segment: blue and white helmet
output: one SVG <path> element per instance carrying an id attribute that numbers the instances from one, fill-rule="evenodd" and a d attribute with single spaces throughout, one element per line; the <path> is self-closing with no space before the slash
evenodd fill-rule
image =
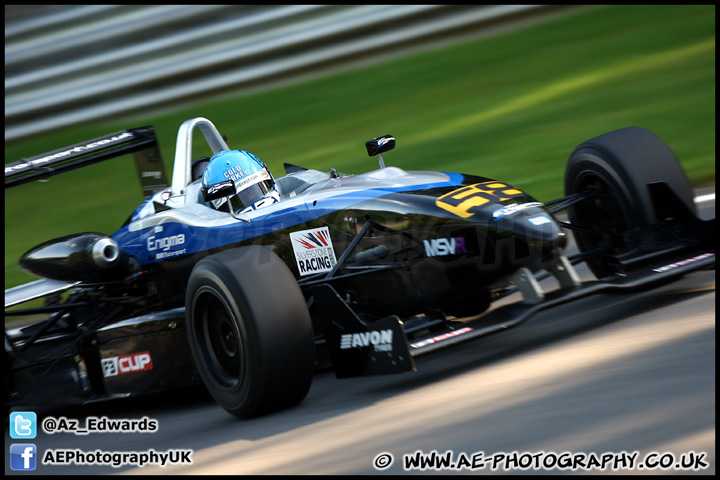
<path id="1" fill-rule="evenodd" d="M 211 158 L 204 172 L 202 179 L 202 193 L 205 201 L 210 203 L 218 210 L 227 210 L 231 208 L 233 212 L 238 213 L 263 207 L 278 202 L 279 198 L 274 179 L 264 163 L 254 154 L 241 150 L 230 150 L 217 152 Z M 225 205 L 228 200 L 229 204 Z"/>

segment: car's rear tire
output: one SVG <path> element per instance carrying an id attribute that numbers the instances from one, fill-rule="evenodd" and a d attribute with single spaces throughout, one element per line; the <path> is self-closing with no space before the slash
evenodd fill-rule
<path id="1" fill-rule="evenodd" d="M 273 252 L 263 246 L 248 246 L 212 255 L 201 260 L 194 268 L 189 280 L 186 296 L 187 327 L 190 345 L 200 376 L 213 398 L 230 413 L 242 419 L 271 412 L 297 404 L 308 394 L 315 368 L 315 346 L 311 320 L 304 297 L 291 271 Z"/>
<path id="2" fill-rule="evenodd" d="M 630 238 L 621 236 L 623 232 L 644 227 L 658 221 L 648 186 L 653 183 L 663 182 L 691 212 L 695 212 L 692 189 L 686 175 L 676 157 L 666 144 L 650 131 L 639 127 L 629 127 L 601 135 L 584 142 L 573 151 L 567 164 L 565 179 L 565 194 L 570 195 L 592 189 L 604 191 L 591 199 L 572 206 L 568 210 L 570 223 L 604 234 L 602 238 L 580 231 L 573 231 L 580 252 L 592 250 L 599 246 L 605 247 L 610 256 L 616 256 L 636 247 L 640 237 Z M 601 278 L 618 273 L 617 268 L 605 254 L 588 260 L 588 266 L 596 277 Z"/>

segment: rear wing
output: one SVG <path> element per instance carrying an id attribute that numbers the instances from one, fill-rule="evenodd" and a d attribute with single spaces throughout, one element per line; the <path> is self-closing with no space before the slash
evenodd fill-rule
<path id="1" fill-rule="evenodd" d="M 48 178 L 63 173 L 124 155 L 133 153 L 144 198 L 167 188 L 169 184 L 158 146 L 154 126 L 145 126 L 117 132 L 5 165 L 5 189 Z"/>

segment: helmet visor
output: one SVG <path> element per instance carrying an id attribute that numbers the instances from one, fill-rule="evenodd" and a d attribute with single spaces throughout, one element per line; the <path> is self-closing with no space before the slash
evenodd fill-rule
<path id="1" fill-rule="evenodd" d="M 261 170 L 244 178 L 232 181 L 234 185 L 234 189 L 229 192 L 223 188 L 222 191 L 225 194 L 218 198 L 211 199 L 213 204 L 217 210 L 225 203 L 228 197 L 230 198 L 230 206 L 233 212 L 238 212 L 243 210 L 252 205 L 263 197 L 273 188 L 274 184 L 272 177 L 266 167 Z"/>
<path id="2" fill-rule="evenodd" d="M 230 204 L 234 212 L 242 211 L 251 206 L 267 194 L 272 189 L 273 185 L 272 180 L 264 180 L 247 187 L 230 198 Z"/>

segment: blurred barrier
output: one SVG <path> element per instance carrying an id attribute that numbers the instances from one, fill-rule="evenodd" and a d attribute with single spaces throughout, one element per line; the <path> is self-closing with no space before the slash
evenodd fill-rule
<path id="1" fill-rule="evenodd" d="M 481 33 L 488 28 L 538 16 L 559 7 L 523 5 L 450 6 L 440 5 L 364 5 L 352 6 L 330 5 L 159 5 L 141 6 L 119 5 L 81 5 L 39 9 L 30 16 L 15 17 L 6 11 L 5 48 L 5 137 L 7 141 L 72 124 L 143 109 L 150 109 L 299 79 L 328 68 L 347 65 L 351 62 L 376 60 L 401 51 L 451 37 Z"/>

